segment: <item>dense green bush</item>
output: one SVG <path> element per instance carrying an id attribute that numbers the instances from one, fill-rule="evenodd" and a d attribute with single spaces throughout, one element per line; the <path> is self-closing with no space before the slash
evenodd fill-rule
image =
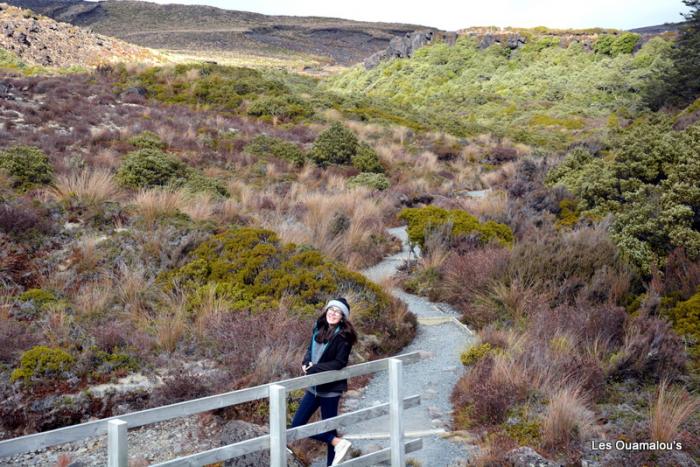
<path id="1" fill-rule="evenodd" d="M 188 170 L 187 165 L 175 156 L 157 149 L 149 148 L 151 149 L 141 149 L 127 154 L 117 172 L 117 180 L 124 185 L 133 188 L 146 188 L 160 186 L 165 186 L 173 183 L 180 179 L 186 179 Z"/>
<path id="2" fill-rule="evenodd" d="M 352 163 L 352 159 L 356 154 L 358 146 L 358 142 L 357 138 L 352 131 L 344 127 L 341 123 L 335 122 L 318 136 L 309 155 L 314 162 L 321 166 L 325 166 L 329 164 L 349 165 Z"/>
<path id="3" fill-rule="evenodd" d="M 187 172 L 187 179 L 179 186 L 177 182 L 172 185 L 176 187 L 181 186 L 183 189 L 192 193 L 208 193 L 215 196 L 222 197 L 228 197 L 230 194 L 224 185 L 219 181 L 210 177 L 208 177 L 193 169 L 189 169 Z"/>
<path id="4" fill-rule="evenodd" d="M 691 363 L 695 369 L 700 369 L 700 289 L 693 296 L 686 301 L 678 303 L 675 307 L 668 311 L 667 315 L 672 321 L 674 330 L 681 336 L 684 337 L 688 346 L 688 353 L 691 359 Z"/>
<path id="5" fill-rule="evenodd" d="M 282 299 L 296 312 L 312 314 L 317 313 L 328 298 L 343 293 L 353 292 L 359 299 L 357 318 L 366 320 L 379 319 L 389 306 L 389 298 L 375 285 L 369 282 L 360 274 L 349 271 L 339 264 L 325 259 L 318 251 L 292 244 L 282 244 L 274 232 L 251 228 L 241 228 L 216 235 L 199 246 L 193 253 L 190 261 L 182 267 L 163 275 L 160 279 L 167 287 L 180 287 L 190 294 L 190 305 L 193 311 L 204 298 L 213 294 L 228 305 L 232 310 L 249 310 L 260 312 L 276 308 Z"/>
<path id="6" fill-rule="evenodd" d="M 493 351 L 492 346 L 488 343 L 481 343 L 483 344 L 474 345 L 468 348 L 468 349 L 461 353 L 460 358 L 461 363 L 465 366 L 469 366 L 474 364 L 486 356 Z"/>
<path id="7" fill-rule="evenodd" d="M 358 146 L 354 156 L 352 156 L 352 165 L 362 172 L 379 173 L 384 173 L 384 168 L 380 161 L 376 152 L 372 147 L 365 143 L 360 143 Z"/>
<path id="8" fill-rule="evenodd" d="M 165 149 L 166 145 L 160 138 L 158 135 L 150 131 L 144 131 L 134 136 L 129 139 L 129 143 L 134 146 L 141 149 L 150 149 L 161 150 Z"/>
<path id="9" fill-rule="evenodd" d="M 632 53 L 634 49 L 640 41 L 641 36 L 634 33 L 626 32 L 616 36 L 608 35 L 604 35 L 598 38 L 594 46 L 594 51 L 598 54 L 612 56 L 614 57 L 621 54 L 628 54 Z"/>
<path id="10" fill-rule="evenodd" d="M 298 166 L 303 165 L 306 157 L 301 148 L 295 144 L 283 140 L 279 138 L 264 135 L 260 135 L 255 137 L 252 141 L 245 146 L 244 150 L 249 153 L 259 157 L 264 157 L 270 155 L 289 161 Z"/>
<path id="11" fill-rule="evenodd" d="M 29 289 L 21 294 L 18 298 L 20 301 L 27 302 L 32 302 L 37 308 L 41 308 L 46 305 L 57 301 L 56 296 L 50 291 L 42 289 Z"/>
<path id="12" fill-rule="evenodd" d="M 26 384 L 33 379 L 59 379 L 63 377 L 63 373 L 70 370 L 74 363 L 73 357 L 64 350 L 56 348 L 51 348 L 44 346 L 36 346 L 31 349 L 23 353 L 20 360 L 20 366 L 14 370 L 11 375 L 11 381 L 23 380 Z"/>
<path id="13" fill-rule="evenodd" d="M 363 186 L 373 189 L 382 191 L 387 189 L 390 185 L 389 181 L 386 176 L 380 173 L 367 173 L 365 172 L 350 178 L 347 183 L 348 187 Z"/>
<path id="14" fill-rule="evenodd" d="M 37 185 L 50 183 L 52 179 L 53 171 L 48 158 L 39 148 L 28 146 L 14 146 L 0 152 L 0 169 L 6 171 L 12 179 L 13 187 L 21 189 L 27 189 Z"/>
<path id="15" fill-rule="evenodd" d="M 286 96 L 282 97 L 262 97 L 254 101 L 248 109 L 248 115 L 284 121 L 292 120 L 311 115 L 313 111 L 309 104 L 297 97 L 293 96 Z"/>
<path id="16" fill-rule="evenodd" d="M 322 88 L 348 99 L 339 105 L 344 111 L 391 120 L 384 114 L 392 114 L 408 122 L 416 122 L 425 127 L 436 128 L 461 136 L 490 132 L 529 144 L 563 148 L 585 134 L 605 132 L 596 121 L 619 109 L 634 110 L 642 106 L 640 90 L 660 64 L 671 42 L 660 38 L 647 42 L 636 54 L 621 53 L 612 57 L 614 44 L 616 53 L 628 50 L 631 37 L 623 34 L 610 40 L 610 54 L 592 54 L 576 43 L 564 48 L 554 44 L 559 39 L 533 37 L 526 46 L 511 54 L 504 54 L 504 47 L 490 47 L 482 51 L 474 38 L 460 37 L 454 46 L 435 44 L 417 50 L 412 58 L 386 61 L 371 70 L 358 66 L 322 82 Z"/>
<path id="17" fill-rule="evenodd" d="M 426 237 L 430 232 L 439 229 L 449 229 L 449 235 L 453 238 L 476 234 L 482 243 L 486 243 L 492 240 L 504 245 L 510 245 L 513 241 L 513 234 L 511 229 L 506 225 L 491 221 L 482 223 L 475 217 L 462 210 L 448 210 L 433 206 L 427 206 L 420 208 L 405 208 L 399 214 L 399 218 L 407 222 L 409 239 L 413 243 L 424 247 Z"/>
<path id="18" fill-rule="evenodd" d="M 612 213 L 611 235 L 628 258 L 645 272 L 649 272 L 653 264 L 660 264 L 663 257 L 677 247 L 683 247 L 692 259 L 700 257 L 700 187 L 697 182 L 700 177 L 700 124 L 693 125 L 682 131 L 673 131 L 670 120 L 661 118 L 651 121 L 642 120 L 615 134 L 611 140 L 611 158 L 596 157 L 581 147 L 569 152 L 560 165 L 550 171 L 547 176 L 548 186 L 561 185 L 581 200 L 582 213 L 598 217 Z"/>
<path id="19" fill-rule="evenodd" d="M 256 99 L 257 103 L 253 104 L 253 114 L 273 116 L 276 112 L 289 115 L 306 115 L 309 111 L 308 106 L 300 99 L 293 96 L 289 88 L 271 72 L 241 67 L 234 67 L 209 64 L 185 64 L 173 66 L 151 67 L 131 76 L 125 69 L 119 67 L 116 74 L 119 79 L 117 86 L 124 89 L 133 86 L 145 87 L 149 96 L 163 102 L 174 104 L 188 104 L 203 108 L 229 112 L 238 112 L 244 100 Z"/>

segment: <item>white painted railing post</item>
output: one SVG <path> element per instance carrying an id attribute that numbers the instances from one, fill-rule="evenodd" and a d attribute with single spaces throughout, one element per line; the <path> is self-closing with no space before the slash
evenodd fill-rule
<path id="1" fill-rule="evenodd" d="M 128 467 L 128 445 L 127 422 L 118 419 L 108 421 L 108 467 Z"/>
<path id="2" fill-rule="evenodd" d="M 402 382 L 402 363 L 400 359 L 391 358 L 388 362 L 388 368 L 390 395 L 389 400 L 390 429 L 391 467 L 405 467 L 404 433 L 403 426 L 403 398 L 401 394 Z"/>
<path id="3" fill-rule="evenodd" d="M 286 430 L 286 390 L 284 386 L 272 384 L 269 388 L 269 401 L 270 411 L 269 415 L 270 429 L 270 467 L 286 467 L 287 463 Z"/>

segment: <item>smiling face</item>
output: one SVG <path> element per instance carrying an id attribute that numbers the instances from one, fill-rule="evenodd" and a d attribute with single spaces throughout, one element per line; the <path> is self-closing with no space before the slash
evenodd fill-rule
<path id="1" fill-rule="evenodd" d="M 326 312 L 326 320 L 330 326 L 335 326 L 341 321 L 343 316 L 342 311 L 337 307 L 333 306 L 328 308 Z"/>

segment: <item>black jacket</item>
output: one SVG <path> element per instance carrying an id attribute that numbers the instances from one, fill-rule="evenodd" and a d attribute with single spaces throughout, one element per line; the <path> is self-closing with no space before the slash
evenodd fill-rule
<path id="1" fill-rule="evenodd" d="M 347 366 L 349 357 L 351 350 L 351 345 L 346 338 L 345 333 L 341 331 L 333 336 L 330 340 L 318 363 L 312 365 L 306 374 L 313 374 L 331 370 L 339 370 Z M 347 380 L 345 379 L 316 386 L 316 390 L 320 392 L 342 392 L 347 390 Z M 311 362 L 311 339 L 310 341 L 302 364 L 305 365 Z"/>

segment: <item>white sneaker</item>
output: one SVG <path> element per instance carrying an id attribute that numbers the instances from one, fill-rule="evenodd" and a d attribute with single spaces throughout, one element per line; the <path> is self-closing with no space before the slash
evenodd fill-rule
<path id="1" fill-rule="evenodd" d="M 341 439 L 341 441 L 334 447 L 335 451 L 335 455 L 333 461 L 331 465 L 334 466 L 340 464 L 347 455 L 352 444 L 351 442 L 345 439 Z"/>

